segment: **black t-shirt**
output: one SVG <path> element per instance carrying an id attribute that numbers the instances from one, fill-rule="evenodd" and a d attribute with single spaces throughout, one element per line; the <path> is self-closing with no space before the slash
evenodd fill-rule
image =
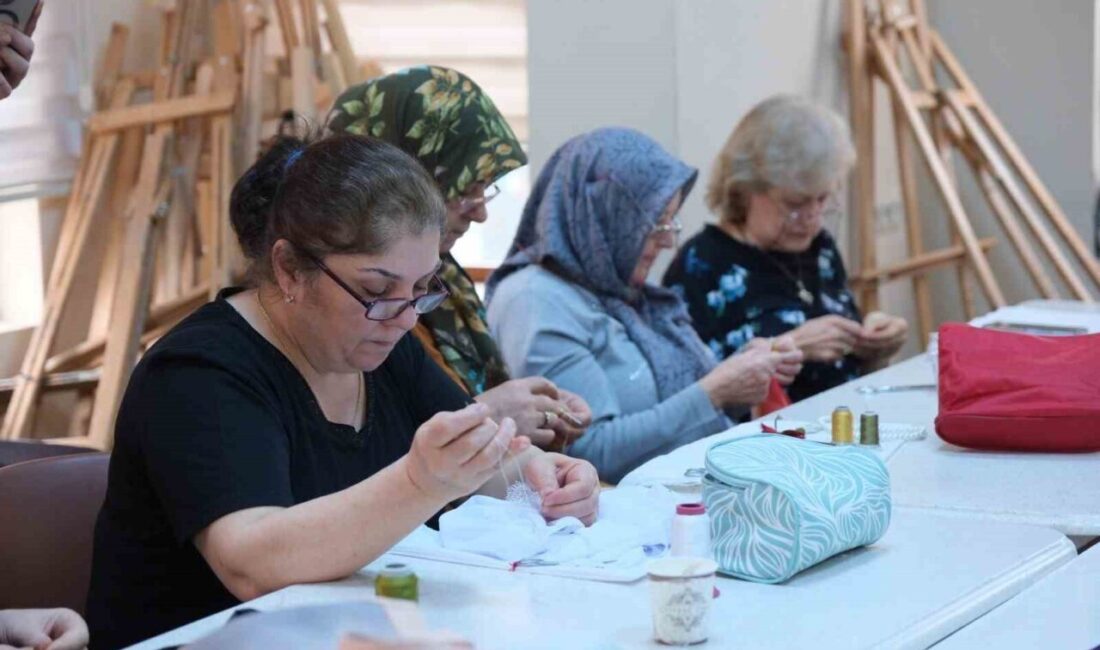
<path id="1" fill-rule="evenodd" d="M 427 355 L 414 337 L 406 334 L 379 368 L 366 374 L 367 413 L 362 431 L 327 421 L 306 382 L 290 361 L 253 329 L 224 298 L 239 290 L 227 290 L 172 329 L 148 352 L 134 370 L 118 414 L 106 499 L 96 524 L 91 585 L 86 610 L 94 648 L 115 648 L 136 642 L 239 603 L 221 583 L 192 544 L 193 536 L 222 516 L 243 509 L 264 506 L 287 507 L 348 488 L 397 460 L 409 450 L 416 428 L 436 412 L 461 409 L 470 399 Z"/>
<path id="2" fill-rule="evenodd" d="M 703 231 L 684 243 L 666 272 L 662 283 L 678 292 L 686 301 L 695 329 L 720 360 L 732 354 L 757 336 L 772 337 L 791 331 L 811 318 L 834 314 L 860 322 L 861 315 L 847 283 L 846 271 L 834 238 L 823 229 L 806 251 L 799 253 L 768 252 L 736 240 L 714 225 L 707 225 Z M 786 391 L 793 401 L 797 401 L 859 377 L 860 365 L 858 358 L 850 355 L 833 363 L 805 362 L 802 371 Z M 813 297 L 813 305 L 807 305 L 799 297 L 795 279 L 800 279 Z"/>

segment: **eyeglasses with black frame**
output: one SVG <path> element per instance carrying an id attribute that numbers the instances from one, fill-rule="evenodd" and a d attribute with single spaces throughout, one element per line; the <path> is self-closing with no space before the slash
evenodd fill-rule
<path id="1" fill-rule="evenodd" d="M 430 283 L 439 288 L 434 291 L 430 289 L 427 293 L 412 299 L 393 298 L 389 299 L 364 300 L 355 290 L 342 280 L 318 258 L 308 254 L 305 256 L 314 263 L 330 278 L 365 308 L 365 318 L 372 321 L 386 321 L 399 317 L 410 304 L 418 315 L 429 313 L 441 305 L 445 299 L 449 296 L 449 292 L 437 275 L 433 274 Z"/>

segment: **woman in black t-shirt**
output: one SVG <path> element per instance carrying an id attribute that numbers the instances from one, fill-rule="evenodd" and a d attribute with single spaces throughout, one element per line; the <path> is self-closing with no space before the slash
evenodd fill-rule
<path id="1" fill-rule="evenodd" d="M 793 96 L 775 96 L 755 106 L 737 126 L 716 159 L 708 184 L 706 201 L 720 220 L 684 243 L 662 281 L 680 293 L 687 303 L 697 332 L 720 359 L 735 353 L 755 338 L 790 334 L 805 356 L 802 371 L 786 391 L 796 401 L 851 380 L 861 372 L 884 365 L 906 340 L 907 321 L 876 311 L 862 318 L 848 285 L 843 260 L 824 223 L 836 213 L 835 196 L 855 157 L 845 125 L 833 111 Z"/>
<path id="2" fill-rule="evenodd" d="M 444 204 L 433 182 L 417 162 L 391 145 L 359 136 L 339 134 L 312 144 L 283 138 L 237 183 L 232 196 L 232 222 L 251 267 L 254 289 L 227 289 L 164 336 L 136 366 L 119 412 L 106 499 L 98 519 L 87 613 L 94 647 L 124 646 L 290 584 L 335 580 L 354 573 L 454 500 L 476 491 L 504 495 L 500 463 L 542 496 L 542 513 L 550 519 L 573 514 L 589 524 L 596 516 L 598 480 L 589 463 L 532 448 L 507 417 L 497 424 L 430 360 L 408 330 L 445 295 L 435 277 Z"/>

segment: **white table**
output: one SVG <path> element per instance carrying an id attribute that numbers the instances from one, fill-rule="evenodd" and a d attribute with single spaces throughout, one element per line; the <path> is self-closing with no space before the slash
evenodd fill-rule
<path id="1" fill-rule="evenodd" d="M 847 405 L 856 416 L 867 409 L 879 413 L 881 421 L 925 425 L 928 434 L 923 440 L 906 442 L 899 448 L 890 447 L 886 462 L 890 473 L 893 505 L 923 510 L 936 514 L 989 521 L 1001 521 L 1053 527 L 1068 535 L 1091 537 L 1100 535 L 1100 453 L 1076 454 L 1052 454 L 980 451 L 961 448 L 942 441 L 934 432 L 934 419 L 939 407 L 935 390 L 864 395 L 855 390 L 862 385 L 928 384 L 935 381 L 930 363 L 922 355 L 785 408 L 777 414 L 788 420 L 816 421 L 822 416 L 828 416 L 837 405 Z M 682 475 L 686 469 L 702 467 L 706 449 L 716 440 L 732 435 L 727 432 L 690 444 L 649 462 L 623 478 L 623 484 Z"/>
<path id="2" fill-rule="evenodd" d="M 1040 581 L 1035 585 L 948 638 L 936 648 L 965 649 L 978 647 L 995 648 L 1002 650 L 1040 648 L 1091 648 L 1100 646 L 1100 546 L 1096 546 Z"/>
<path id="3" fill-rule="evenodd" d="M 844 403 L 857 415 L 869 409 L 879 413 L 881 421 L 913 423 L 927 426 L 928 434 L 924 440 L 908 442 L 888 460 L 894 504 L 950 516 L 1051 526 L 1068 535 L 1100 536 L 1100 453 L 1074 454 L 1052 454 L 980 451 L 961 448 L 945 442 L 934 433 L 934 421 L 938 408 L 937 393 L 931 390 L 866 395 L 856 392 L 859 385 L 934 384 L 932 365 L 921 355 L 795 404 L 779 413 L 791 419 L 814 420 Z"/>
<path id="4" fill-rule="evenodd" d="M 939 408 L 936 390 L 867 394 L 858 393 L 859 386 L 934 384 L 936 379 L 931 361 L 923 354 L 820 394 L 779 411 L 778 415 L 790 420 L 816 421 L 822 416 L 828 416 L 837 405 L 848 405 L 857 419 L 862 411 L 877 411 L 881 421 L 924 425 L 929 433 L 924 440 L 907 442 L 885 459 L 890 472 L 893 504 L 941 515 L 1053 527 L 1068 535 L 1091 537 L 1100 535 L 1100 453 L 1054 454 L 979 451 L 961 448 L 942 441 L 935 433 L 934 420 Z M 1100 332 L 1100 308 L 1064 301 L 1033 301 L 1025 306 L 1014 307 L 975 320 L 1014 320 L 1005 314 L 1017 314 L 1023 322 L 1042 324 L 1069 324 Z M 659 466 L 661 474 L 680 474 L 688 468 L 700 467 L 708 441 L 699 441 L 649 462 L 623 479 L 625 484 Z"/>
<path id="5" fill-rule="evenodd" d="M 715 602 L 709 647 L 922 648 L 942 639 L 1075 557 L 1073 546 L 1063 535 L 1046 528 L 961 520 L 902 510 L 897 512 L 886 536 L 877 545 L 838 556 L 799 575 L 784 585 L 763 585 L 723 578 L 717 582 L 722 594 Z M 415 568 L 421 582 L 421 607 L 430 627 L 458 632 L 481 648 L 619 648 L 656 647 L 651 638 L 648 584 L 644 580 L 630 585 L 602 583 L 475 568 L 400 557 Z M 339 583 L 291 587 L 246 604 L 261 610 L 373 597 L 369 579 L 360 575 Z M 223 612 L 135 646 L 150 650 L 191 641 L 223 625 L 230 613 Z"/>

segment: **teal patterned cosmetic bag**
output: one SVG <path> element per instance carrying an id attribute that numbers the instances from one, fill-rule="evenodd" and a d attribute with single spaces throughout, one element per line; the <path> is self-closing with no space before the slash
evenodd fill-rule
<path id="1" fill-rule="evenodd" d="M 707 450 L 703 497 L 710 520 L 714 556 L 722 573 L 755 582 L 778 583 L 838 553 L 877 541 L 885 532 L 890 522 L 891 506 L 889 476 L 884 463 L 872 452 L 852 446 L 837 446 L 773 434 L 766 434 L 719 442 Z"/>

